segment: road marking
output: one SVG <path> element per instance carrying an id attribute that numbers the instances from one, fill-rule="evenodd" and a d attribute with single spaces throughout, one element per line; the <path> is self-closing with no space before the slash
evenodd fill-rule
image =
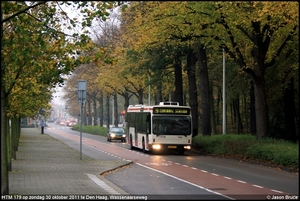
<path id="1" fill-rule="evenodd" d="M 170 163 L 146 163 L 146 165 L 153 165 L 158 166 L 162 165 L 163 166 L 168 166 L 173 164 Z"/>
<path id="2" fill-rule="evenodd" d="M 179 178 L 175 176 L 169 174 L 162 171 L 157 170 L 147 166 L 146 166 L 139 163 L 135 163 L 138 165 L 146 168 L 160 173 L 168 176 L 178 180 L 189 184 L 202 189 L 217 195 L 219 195 L 232 200 L 233 198 L 227 196 L 217 192 L 213 191 L 202 186 L 200 186 L 198 185 L 187 181 Z"/>
<path id="3" fill-rule="evenodd" d="M 99 186 L 108 192 L 108 193 L 113 194 L 121 194 L 118 192 L 114 189 L 101 180 L 96 176 L 91 174 L 87 174 L 90 178 L 91 179 Z"/>

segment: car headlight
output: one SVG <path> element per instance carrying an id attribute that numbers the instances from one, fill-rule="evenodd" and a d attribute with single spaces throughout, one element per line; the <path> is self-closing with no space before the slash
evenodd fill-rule
<path id="1" fill-rule="evenodd" d="M 111 137 L 115 137 L 115 134 L 113 133 L 110 134 Z"/>
<path id="2" fill-rule="evenodd" d="M 126 134 L 123 134 L 122 137 L 126 137 Z"/>

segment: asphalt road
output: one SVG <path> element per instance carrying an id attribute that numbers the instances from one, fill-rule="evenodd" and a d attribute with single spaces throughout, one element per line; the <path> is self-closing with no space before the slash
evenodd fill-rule
<path id="1" fill-rule="evenodd" d="M 138 150 L 130 150 L 129 145 L 125 143 L 115 142 L 107 142 L 105 137 L 82 133 L 82 153 L 96 160 L 99 155 L 108 157 L 117 157 L 121 160 L 131 160 L 133 163 L 129 166 L 110 173 L 105 175 L 106 179 L 112 182 L 127 192 L 132 195 L 143 195 L 152 196 L 152 199 L 255 199 L 267 199 L 267 196 L 276 196 L 299 195 L 299 178 L 297 174 L 241 161 L 231 159 L 219 158 L 197 155 L 187 152 L 184 156 L 173 154 L 151 155 Z M 75 149 L 79 150 L 79 132 L 73 131 L 68 128 L 53 124 L 47 127 L 47 133 L 56 138 L 62 141 Z"/>

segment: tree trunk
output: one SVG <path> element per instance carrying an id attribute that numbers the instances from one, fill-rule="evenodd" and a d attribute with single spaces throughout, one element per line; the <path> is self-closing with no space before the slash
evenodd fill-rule
<path id="1" fill-rule="evenodd" d="M 247 107 L 248 106 L 247 101 L 247 95 L 245 92 L 243 95 L 243 105 L 242 109 L 243 107 L 242 115 L 243 113 L 243 118 L 245 121 L 245 126 L 246 128 L 244 130 L 245 133 L 249 133 L 249 114 L 248 110 L 249 111 Z"/>
<path id="2" fill-rule="evenodd" d="M 18 145 L 19 136 L 18 131 L 19 131 L 18 126 L 21 126 L 17 123 L 19 122 L 19 118 L 13 118 L 12 117 L 11 122 L 12 125 L 10 130 L 11 134 L 11 158 L 15 160 L 16 158 L 16 153 Z M 9 160 L 9 161 L 10 166 L 9 164 L 10 168 L 12 164 L 11 165 L 11 160 Z M 12 169 L 8 170 L 11 171 L 11 170 Z"/>
<path id="3" fill-rule="evenodd" d="M 177 102 L 180 104 L 178 105 L 183 105 L 183 94 L 182 77 L 182 69 L 181 60 L 179 59 L 179 55 L 176 59 L 175 57 L 174 71 L 175 69 L 175 92 L 173 98 L 172 96 L 172 101 Z"/>
<path id="4" fill-rule="evenodd" d="M 93 118 L 93 125 L 96 126 L 97 124 L 97 107 L 96 98 L 94 97 L 92 98 L 93 104 L 93 111 L 95 112 L 92 113 L 93 115 L 92 114 Z"/>
<path id="5" fill-rule="evenodd" d="M 5 114 L 6 108 L 4 102 L 5 104 L 4 95 L 4 90 L 1 85 L 1 195 L 8 195 L 9 193 L 9 189 L 8 168 L 8 150 L 7 141 L 7 119 Z"/>
<path id="6" fill-rule="evenodd" d="M 255 105 L 254 88 L 253 83 L 251 80 L 250 87 L 251 87 L 250 90 L 250 133 L 254 135 L 256 134 L 256 124 Z"/>
<path id="7" fill-rule="evenodd" d="M 114 108 L 114 117 L 113 115 L 114 121 L 114 126 L 117 127 L 118 127 L 119 122 L 118 115 L 119 117 L 118 113 L 119 115 L 118 110 L 118 104 L 117 93 L 114 93 L 113 98 L 114 102 L 113 100 Z"/>
<path id="8" fill-rule="evenodd" d="M 156 85 L 156 89 L 155 100 L 155 104 L 158 105 L 160 101 L 161 102 L 163 100 L 162 97 L 162 88 L 161 81 L 159 81 Z"/>
<path id="9" fill-rule="evenodd" d="M 106 97 L 106 127 L 109 128 L 110 124 L 110 97 L 108 94 Z"/>
<path id="10" fill-rule="evenodd" d="M 13 119 L 12 117 L 11 122 L 12 125 L 10 130 L 11 134 L 11 158 L 15 160 L 16 160 L 17 143 L 18 138 L 17 135 L 17 121 L 14 117 Z M 11 163 L 11 161 L 10 159 L 8 163 Z M 11 171 L 11 170 L 12 169 L 8 170 Z"/>
<path id="11" fill-rule="evenodd" d="M 211 128 L 211 132 L 212 134 L 216 134 L 216 121 L 215 117 L 214 104 L 213 89 L 212 85 L 213 86 L 211 83 L 210 88 L 210 94 L 209 92 L 210 96 L 211 112 L 211 124 L 212 124 Z"/>
<path id="12" fill-rule="evenodd" d="M 265 85 L 265 81 L 264 74 L 260 76 L 254 81 L 255 106 L 256 121 L 256 125 L 257 137 L 259 138 L 263 138 L 268 136 L 269 129 L 268 126 L 268 116 L 266 98 Z"/>
<path id="13" fill-rule="evenodd" d="M 296 131 L 295 120 L 295 105 L 294 100 L 295 102 L 294 92 L 295 94 L 294 87 L 294 81 L 293 76 L 290 80 L 290 82 L 284 92 L 284 105 L 285 111 L 284 109 L 285 115 L 285 139 L 290 141 L 295 142 L 297 141 Z"/>
<path id="14" fill-rule="evenodd" d="M 189 49 L 187 56 L 187 70 L 189 89 L 189 104 L 191 108 L 193 132 L 193 137 L 197 136 L 198 134 L 198 115 L 199 117 L 198 110 L 197 92 L 196 79 L 195 64 L 197 60 L 197 59 L 192 49 Z"/>
<path id="15" fill-rule="evenodd" d="M 124 94 L 123 93 L 124 101 L 124 107 L 125 113 L 126 113 L 128 106 L 129 108 L 129 103 L 130 97 L 128 92 L 126 90 Z"/>
<path id="16" fill-rule="evenodd" d="M 241 118 L 240 109 L 240 100 L 238 95 L 233 101 L 233 103 L 235 114 L 236 129 L 236 133 L 238 134 L 243 133 L 243 127 Z"/>
<path id="17" fill-rule="evenodd" d="M 99 124 L 100 122 L 100 127 L 103 127 L 104 123 L 103 124 L 104 118 L 104 104 L 103 97 L 103 93 L 104 92 L 100 91 L 99 106 L 99 116 L 100 120 Z"/>
<path id="18" fill-rule="evenodd" d="M 139 89 L 138 92 L 138 101 L 139 103 L 137 104 L 143 104 L 141 105 L 145 104 L 143 102 L 143 96 L 144 90 L 143 89 Z"/>
<path id="19" fill-rule="evenodd" d="M 87 125 L 92 125 L 92 116 L 91 107 L 92 97 L 90 96 L 88 103 L 87 119 L 88 120 Z"/>
<path id="20" fill-rule="evenodd" d="M 83 122 L 82 124 L 85 126 L 87 126 L 87 111 L 88 113 L 87 107 L 89 100 L 87 99 L 83 106 L 83 111 L 82 116 L 83 114 L 82 118 Z"/>
<path id="21" fill-rule="evenodd" d="M 210 104 L 209 85 L 209 81 L 207 63 L 207 57 L 205 48 L 203 44 L 199 44 L 197 50 L 198 65 L 200 85 L 201 105 L 202 113 L 201 117 L 202 127 L 202 134 L 205 135 L 210 135 L 211 131 Z"/>
<path id="22" fill-rule="evenodd" d="M 218 92 L 217 105 L 217 112 L 216 110 L 217 117 L 216 121 L 217 123 L 215 124 L 220 125 L 221 125 L 221 119 L 222 113 L 221 111 L 223 110 L 219 109 L 222 107 L 220 107 L 221 103 L 222 92 L 220 88 L 218 88 Z"/>

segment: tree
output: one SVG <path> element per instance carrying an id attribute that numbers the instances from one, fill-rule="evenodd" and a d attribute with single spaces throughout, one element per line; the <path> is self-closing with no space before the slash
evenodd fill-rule
<path id="1" fill-rule="evenodd" d="M 218 11 L 220 13 L 219 22 L 224 28 L 226 32 L 226 37 L 228 42 L 224 43 L 225 51 L 236 61 L 240 68 L 251 76 L 254 87 L 256 126 L 257 138 L 263 138 L 269 136 L 269 125 L 267 104 L 266 81 L 265 75 L 267 68 L 274 66 L 282 52 L 287 48 L 290 41 L 294 40 L 298 32 L 298 25 L 297 20 L 299 15 L 296 2 L 241 2 L 231 3 L 220 3 Z M 224 38 L 220 34 L 219 38 Z M 248 55 L 251 55 L 250 59 Z"/>
<path id="2" fill-rule="evenodd" d="M 193 62 L 182 61 L 187 56 L 188 48 L 195 47 L 193 50 L 198 62 L 197 64 L 199 72 L 204 79 L 200 79 L 202 91 L 201 97 L 202 103 L 201 105 L 204 112 L 203 121 L 203 134 L 210 134 L 210 108 L 209 93 L 205 89 L 209 88 L 208 76 L 207 69 L 205 48 L 199 48 L 202 46 L 197 46 L 202 35 L 205 35 L 205 29 L 207 26 L 199 29 L 199 24 L 196 16 L 197 14 L 200 18 L 201 12 L 197 11 L 195 6 L 198 3 L 180 2 L 138 2 L 130 5 L 131 13 L 125 15 L 127 15 L 132 18 L 132 15 L 135 15 L 134 20 L 129 19 L 126 25 L 128 31 L 126 33 L 136 40 L 132 42 L 132 44 L 136 51 L 141 52 L 153 49 L 163 49 L 159 53 L 169 52 L 168 57 L 178 62 L 174 62 L 175 81 L 176 90 L 175 91 L 177 95 L 176 99 L 183 103 L 182 73 L 181 68 L 182 63 L 185 63 L 193 65 Z M 191 80 L 189 87 L 190 87 L 189 100 L 193 112 L 193 123 L 195 135 L 198 133 L 198 111 L 197 96 L 194 87 L 195 80 Z M 186 70 L 191 70 L 187 79 L 195 77 L 191 75 L 197 72 L 192 70 L 193 67 L 186 66 Z M 205 39 L 201 45 L 208 44 L 209 40 Z M 206 21 L 208 17 L 204 18 L 201 16 L 205 23 L 209 23 Z M 205 10 L 204 3 L 201 9 Z M 165 49 L 170 50 L 174 51 L 166 51 Z M 181 74 L 177 74 L 180 70 Z M 195 97 L 195 100 L 190 99 Z M 178 60 L 180 57 L 180 63 Z"/>
<path id="3" fill-rule="evenodd" d="M 116 2 L 76 2 L 72 3 L 66 2 L 21 2 L 6 1 L 1 3 L 1 67 L 1 169 L 1 194 L 9 194 L 8 183 L 8 173 L 9 143 L 7 123 L 9 117 L 16 117 L 26 113 L 21 109 L 26 107 L 17 106 L 20 110 L 14 112 L 10 106 L 15 104 L 11 101 L 17 97 L 18 99 L 17 87 L 22 86 L 23 79 L 20 77 L 28 77 L 27 81 L 30 81 L 29 90 L 30 94 L 26 94 L 26 96 L 32 96 L 31 90 L 35 87 L 41 87 L 49 92 L 54 85 L 63 83 L 64 79 L 61 75 L 68 74 L 76 66 L 83 62 L 88 62 L 90 58 L 76 57 L 80 51 L 86 50 L 93 47 L 89 45 L 90 40 L 86 33 L 69 35 L 63 32 L 61 26 L 61 20 L 65 19 L 70 23 L 69 30 L 79 25 L 84 28 L 91 25 L 92 19 L 98 17 L 105 20 L 109 13 L 107 9 L 114 7 Z M 62 5 L 77 7 L 77 9 L 82 9 L 84 15 L 80 25 L 78 19 L 70 19 L 67 15 L 61 8 Z M 44 97 L 38 100 L 39 105 L 34 99 L 30 100 L 39 106 L 43 106 L 50 101 L 50 97 Z M 36 111 L 31 111 L 33 116 Z M 30 75 L 36 75 L 33 79 Z M 41 90 L 41 94 L 45 90 Z"/>

